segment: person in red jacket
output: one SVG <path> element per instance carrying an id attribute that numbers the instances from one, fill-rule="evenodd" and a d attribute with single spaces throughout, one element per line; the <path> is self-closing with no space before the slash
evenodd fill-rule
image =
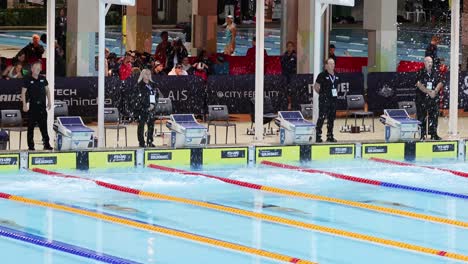
<path id="1" fill-rule="evenodd" d="M 246 57 L 248 65 L 248 71 L 249 73 L 253 73 L 255 72 L 256 50 L 256 38 L 255 35 L 252 39 L 252 47 L 251 47 L 247 50 Z M 266 49 L 264 49 L 264 58 L 267 58 L 268 56 Z"/>
<path id="2" fill-rule="evenodd" d="M 131 53 L 130 52 L 126 52 L 125 56 L 121 65 L 119 69 L 119 74 L 120 80 L 124 81 L 132 75 L 132 62 L 133 58 Z"/>

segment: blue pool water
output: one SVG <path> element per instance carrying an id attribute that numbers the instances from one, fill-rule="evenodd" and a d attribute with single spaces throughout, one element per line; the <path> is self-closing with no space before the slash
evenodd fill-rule
<path id="1" fill-rule="evenodd" d="M 357 263 L 361 264 L 382 263 L 463 263 L 447 259 L 296 228 L 168 201 L 149 200 L 103 188 L 89 182 L 72 179 L 54 178 L 31 172 L 24 171 L 20 173 L 5 173 L 0 176 L 0 192 L 46 201 L 82 207 L 234 243 L 321 263 Z M 67 171 L 63 173 L 86 177 L 143 190 L 224 205 L 319 225 L 417 245 L 464 255 L 468 255 L 468 229 L 396 216 L 340 205 L 277 195 L 240 187 L 212 179 L 146 169 L 93 170 L 89 172 Z M 13 201 L 0 199 L 0 225 L 113 256 L 141 263 L 276 263 L 269 260 L 132 228 L 73 214 L 21 204 Z M 468 200 L 368 185 L 337 179 L 321 174 L 310 174 L 260 165 L 252 168 L 218 167 L 204 167 L 204 173 L 248 182 L 366 203 L 468 222 Z M 442 191 L 468 194 L 468 179 L 441 172 L 424 169 L 400 167 L 367 161 L 351 161 L 347 162 L 313 162 L 302 166 L 383 181 L 434 189 Z M 0 236 L 0 253 L 7 263 L 96 263 L 91 260 L 5 238 Z M 442 162 L 434 165 L 468 172 L 468 164 L 455 162 Z M 105 203 L 133 209 L 129 212 L 118 211 L 108 207 L 102 207 Z"/>
<path id="2" fill-rule="evenodd" d="M 398 60 L 422 61 L 424 57 L 426 47 L 434 33 L 433 30 L 400 29 L 398 32 L 397 52 Z M 368 57 L 368 41 L 366 31 L 359 29 L 333 29 L 330 34 L 330 40 L 336 47 L 336 54 L 344 57 L 346 52 L 355 57 Z M 0 31 L 0 45 L 7 45 L 20 48 L 29 43 L 32 34 L 41 34 L 45 31 Z M 239 28 L 236 40 L 236 55 L 245 55 L 247 51 L 251 46 L 251 40 L 255 33 L 255 28 Z M 265 48 L 269 55 L 279 55 L 282 53 L 280 49 L 280 29 L 265 29 Z M 125 49 L 122 45 L 121 33 L 111 28 L 106 34 L 106 45 L 111 51 L 119 55 L 124 53 Z M 439 47 L 439 57 L 445 59 L 445 63 L 449 64 L 449 34 L 439 33 L 441 40 Z M 226 41 L 224 34 L 224 29 L 219 28 L 217 36 L 218 38 L 218 52 L 223 52 Z M 162 30 L 157 30 L 153 32 L 153 51 L 161 40 L 159 35 Z M 170 38 L 185 38 L 184 34 L 179 31 L 170 31 Z"/>

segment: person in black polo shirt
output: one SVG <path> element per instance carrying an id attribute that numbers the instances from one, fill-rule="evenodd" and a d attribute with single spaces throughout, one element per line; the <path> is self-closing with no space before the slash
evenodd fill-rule
<path id="1" fill-rule="evenodd" d="M 322 142 L 322 127 L 326 118 L 328 122 L 327 125 L 327 142 L 336 142 L 333 133 L 334 122 L 336 115 L 336 106 L 338 90 L 338 86 L 340 82 L 339 78 L 334 71 L 335 67 L 335 62 L 333 58 L 329 58 L 326 62 L 324 71 L 318 75 L 316 81 L 314 85 L 314 89 L 319 95 L 319 115 L 318 120 L 316 126 L 316 142 Z"/>
<path id="2" fill-rule="evenodd" d="M 416 94 L 417 117 L 421 123 L 421 140 L 425 139 L 426 135 L 426 118 L 428 118 L 429 126 L 429 130 L 428 132 L 432 140 L 440 140 L 441 138 L 437 135 L 437 131 L 439 111 L 439 92 L 444 86 L 443 82 L 433 66 L 433 59 L 428 55 L 424 60 L 425 67 L 417 73 Z"/>
<path id="3" fill-rule="evenodd" d="M 155 85 L 152 80 L 151 71 L 147 69 L 143 69 L 141 73 L 135 88 L 135 93 L 136 93 L 134 98 L 135 102 L 134 106 L 135 108 L 135 114 L 138 119 L 138 123 L 137 134 L 140 147 L 156 147 L 153 143 L 154 125 L 156 117 L 155 109 L 158 101 L 158 97 L 163 97 L 159 89 Z M 147 135 L 147 140 L 145 145 L 144 131 L 144 127 L 146 123 L 148 128 Z"/>
<path id="4" fill-rule="evenodd" d="M 50 94 L 47 81 L 45 77 L 39 75 L 42 68 L 41 62 L 39 61 L 32 64 L 31 68 L 32 74 L 24 80 L 24 84 L 22 88 L 21 96 L 23 105 L 23 111 L 28 113 L 28 124 L 27 139 L 29 150 L 35 150 L 33 137 L 36 124 L 38 125 L 43 138 L 44 150 L 52 150 L 49 141 L 47 122 L 47 110 L 50 110 L 52 105 L 50 99 Z"/>

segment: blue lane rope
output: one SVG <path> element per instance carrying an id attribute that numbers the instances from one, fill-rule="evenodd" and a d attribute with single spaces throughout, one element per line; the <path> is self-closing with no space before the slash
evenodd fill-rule
<path id="1" fill-rule="evenodd" d="M 121 258 L 98 252 L 88 249 L 77 246 L 54 240 L 50 241 L 43 237 L 9 228 L 8 227 L 0 226 L 0 236 L 1 236 L 21 241 L 39 246 L 48 248 L 82 257 L 99 261 L 104 263 L 119 264 L 141 264 L 141 263 Z"/>
<path id="2" fill-rule="evenodd" d="M 408 190 L 410 191 L 423 192 L 427 193 L 440 195 L 447 196 L 464 199 L 468 199 L 468 195 L 454 193 L 436 190 L 435 190 L 424 188 L 410 186 L 398 184 L 385 182 L 381 182 L 379 186 L 385 187 L 399 189 Z"/>

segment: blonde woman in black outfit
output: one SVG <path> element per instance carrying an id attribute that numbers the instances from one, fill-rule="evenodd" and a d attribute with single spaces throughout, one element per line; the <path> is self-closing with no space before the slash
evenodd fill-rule
<path id="1" fill-rule="evenodd" d="M 135 113 L 134 113 L 138 120 L 138 127 L 137 132 L 139 144 L 140 147 L 156 147 L 153 143 L 154 126 L 155 118 L 156 120 L 155 111 L 156 106 L 159 97 L 163 97 L 160 91 L 154 84 L 152 78 L 151 71 L 147 69 L 143 69 L 141 73 L 135 88 Z M 146 123 L 148 128 L 146 144 L 145 145 L 144 131 L 144 127 Z"/>

